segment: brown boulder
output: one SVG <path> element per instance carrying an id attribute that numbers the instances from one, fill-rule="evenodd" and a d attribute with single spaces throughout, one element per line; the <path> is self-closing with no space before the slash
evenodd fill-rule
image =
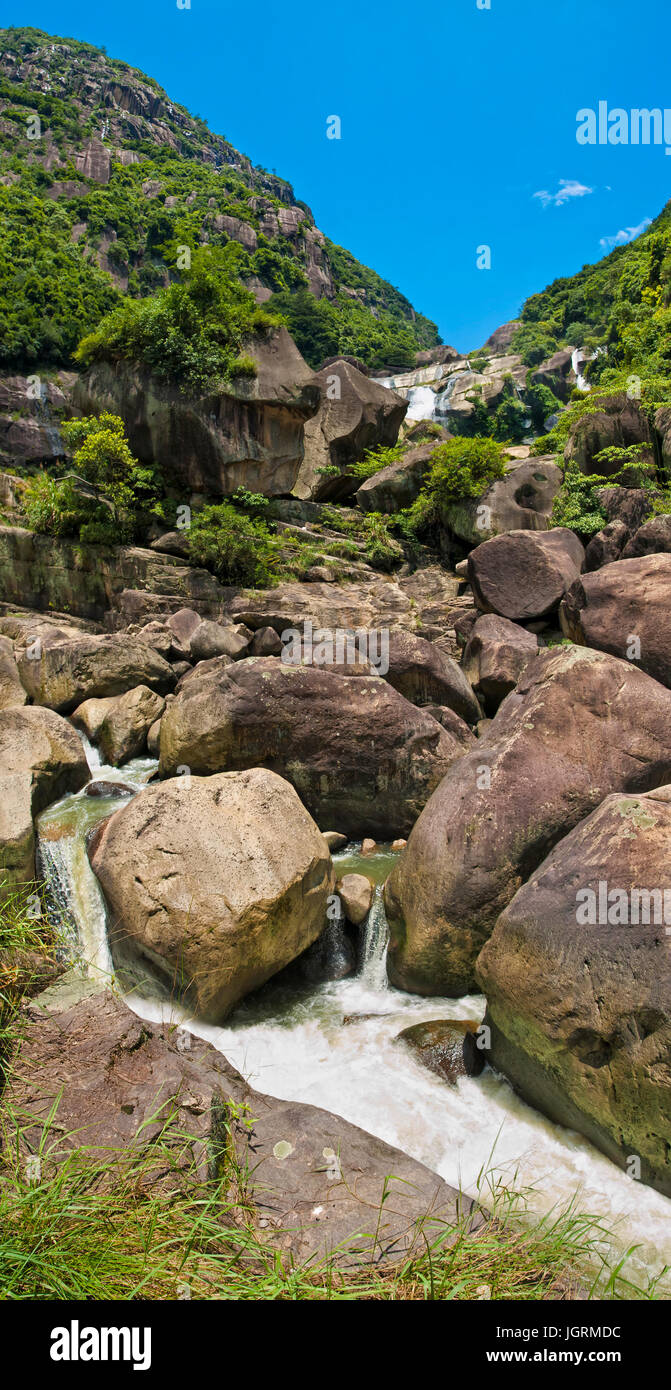
<path id="1" fill-rule="evenodd" d="M 355 503 L 365 512 L 393 513 L 411 505 L 420 492 L 422 484 L 431 467 L 431 460 L 437 444 L 435 440 L 409 450 L 398 460 L 377 472 L 361 484 L 354 495 Z"/>
<path id="2" fill-rule="evenodd" d="M 489 614 L 485 614 L 479 618 L 473 627 L 463 655 L 463 671 L 481 699 L 488 713 L 494 713 L 503 699 L 515 687 L 530 658 L 538 651 L 538 639 L 536 635 L 504 618 Z"/>
<path id="3" fill-rule="evenodd" d="M 240 625 L 227 627 L 208 620 L 200 623 L 196 631 L 192 633 L 189 644 L 192 659 L 196 662 L 205 661 L 223 655 L 236 659 L 248 647 L 250 638 L 249 632 Z"/>
<path id="4" fill-rule="evenodd" d="M 406 1045 L 413 1051 L 418 1062 L 454 1086 L 462 1076 L 478 1076 L 485 1066 L 485 1052 L 478 1048 L 476 1036 L 479 1024 L 469 1020 L 445 1020 L 441 1019 L 412 1025 L 397 1035 L 395 1041 Z"/>
<path id="5" fill-rule="evenodd" d="M 567 590 L 580 573 L 584 559 L 584 549 L 576 535 L 566 528 L 554 528 L 546 532 L 513 531 L 486 541 L 474 549 L 468 557 L 468 574 L 477 606 L 484 612 L 492 612 L 514 621 L 523 622 L 543 617 L 556 609 Z"/>
<path id="6" fill-rule="evenodd" d="M 506 1074 L 526 1100 L 565 1127 L 580 1132 L 633 1175 L 671 1195 L 671 1163 L 668 1140 L 671 1122 L 671 974 L 668 933 L 671 926 L 671 786 L 637 796 L 611 795 L 562 840 L 508 905 L 477 962 L 478 980 L 487 997 L 491 1063 Z"/>
<path id="7" fill-rule="evenodd" d="M 176 485 L 215 496 L 230 495 L 239 486 L 271 496 L 291 493 L 304 460 L 304 424 L 320 406 L 319 385 L 285 328 L 277 328 L 265 338 L 254 338 L 244 349 L 257 362 L 256 376 L 238 378 L 206 396 L 195 398 L 153 376 L 147 369 L 125 361 L 96 363 L 75 385 L 75 405 L 83 414 L 97 414 L 106 409 L 123 418 L 131 449 L 138 458 L 161 466 Z"/>
<path id="8" fill-rule="evenodd" d="M 518 530 L 545 531 L 550 528 L 553 502 L 561 487 L 563 474 L 552 456 L 540 456 L 511 462 L 504 477 L 494 482 L 477 498 L 464 498 L 446 508 L 445 521 L 451 533 L 468 543 L 477 545 L 495 536 Z"/>
<path id="9" fill-rule="evenodd" d="M 346 917 L 354 926 L 360 926 L 368 915 L 372 904 L 374 891 L 373 886 L 370 881 L 364 874 L 350 873 L 337 880 L 336 889 L 342 902 Z"/>
<path id="10" fill-rule="evenodd" d="M 563 647 L 541 652 L 529 662 L 514 691 L 509 694 L 482 739 L 448 773 L 426 805 L 384 890 L 390 927 L 389 974 L 394 984 L 417 993 L 461 996 L 473 989 L 475 960 L 500 915 L 518 889 L 554 845 L 614 790 L 640 794 L 671 778 L 671 694 L 636 667 L 599 652 L 577 647 Z"/>
<path id="11" fill-rule="evenodd" d="M 375 676 L 342 676 L 315 666 L 296 666 L 271 658 L 249 658 L 196 679 L 196 672 L 189 676 L 162 718 L 160 776 L 172 776 L 181 765 L 198 774 L 250 767 L 269 767 L 291 781 L 317 823 L 338 825 L 344 833 L 356 838 L 368 832 L 387 838 L 407 833 L 435 786 L 464 748 L 433 719 L 409 703 L 385 681 Z"/>
<path id="12" fill-rule="evenodd" d="M 594 535 L 586 546 L 584 568 L 586 572 L 592 572 L 608 564 L 619 560 L 630 537 L 630 530 L 622 520 L 616 519 L 607 523 L 605 527 Z"/>
<path id="13" fill-rule="evenodd" d="M 98 738 L 101 753 L 106 763 L 119 766 L 133 758 L 140 756 L 146 750 L 148 733 L 155 721 L 159 719 L 165 707 L 164 699 L 146 686 L 139 686 L 123 695 L 105 702 L 107 706 L 99 731 Z"/>
<path id="14" fill-rule="evenodd" d="M 448 707 L 467 723 L 473 724 L 480 719 L 482 711 L 461 667 L 434 644 L 415 634 L 399 628 L 390 632 L 388 646 L 389 668 L 384 678 L 409 701 L 417 705 L 435 704 Z"/>
<path id="15" fill-rule="evenodd" d="M 272 772 L 258 768 L 206 778 L 180 779 L 147 788 L 109 819 L 89 853 L 110 908 L 110 938 L 115 961 L 132 973 L 138 964 L 148 966 L 169 989 L 185 997 L 199 1016 L 217 1022 L 241 999 L 302 953 L 318 937 L 326 924 L 327 895 L 333 890 L 334 877 L 329 849 L 291 786 Z"/>
<path id="16" fill-rule="evenodd" d="M 106 636 L 88 636 L 49 645 L 44 642 L 31 654 L 30 648 L 19 658 L 18 667 L 21 680 L 34 704 L 46 706 L 67 714 L 88 698 L 100 698 L 121 694 L 139 685 L 146 685 L 163 693 L 172 689 L 176 678 L 170 666 L 153 648 L 126 634 Z"/>
<path id="17" fill-rule="evenodd" d="M 346 475 L 348 467 L 362 458 L 366 450 L 382 445 L 394 445 L 407 410 L 407 402 L 372 379 L 363 375 L 347 361 L 341 359 L 321 370 L 314 378 L 321 392 L 321 404 L 318 413 L 305 424 L 305 457 L 292 490 L 295 497 L 320 499 L 350 497 L 357 488 L 357 479 Z M 319 469 L 338 467 L 341 476 L 324 476 Z"/>
<path id="18" fill-rule="evenodd" d="M 0 710 L 10 708 L 22 707 L 27 703 L 28 697 L 20 679 L 17 665 L 15 661 L 12 642 L 7 637 L 0 637 Z"/>
<path id="19" fill-rule="evenodd" d="M 54 711 L 32 707 L 4 709 L 0 711 L 0 898 L 4 898 L 15 889 L 35 880 L 35 840 L 32 819 L 50 804 L 66 794 L 80 789 L 89 779 L 89 769 L 81 741 L 69 724 Z"/>
<path id="20" fill-rule="evenodd" d="M 671 553 L 671 515 L 663 514 L 655 516 L 643 523 L 627 543 L 621 554 L 622 559 L 636 558 L 655 553 Z"/>
<path id="21" fill-rule="evenodd" d="M 14 1069 L 8 1100 L 23 1119 L 21 1141 L 23 1154 L 44 1150 L 49 1165 L 79 1148 L 81 1157 L 108 1164 L 110 1152 L 140 1149 L 153 1190 L 169 1196 L 189 1182 L 195 1185 L 219 1178 L 233 1149 L 239 1170 L 244 1173 L 254 1231 L 277 1258 L 299 1266 L 331 1257 L 338 1266 L 393 1264 L 424 1251 L 427 1220 L 443 1241 L 452 1242 L 469 1212 L 472 1228 L 484 1220 L 469 1200 L 416 1160 L 335 1115 L 310 1105 L 283 1101 L 252 1090 L 212 1045 L 170 1024 L 161 1025 L 140 1019 L 109 990 L 75 1002 L 57 987 L 41 995 L 27 1012 L 22 1049 Z M 241 1113 L 250 1117 L 251 1126 L 235 1120 Z M 166 1147 L 172 1149 L 172 1161 L 166 1161 Z"/>
<path id="22" fill-rule="evenodd" d="M 603 450 L 610 447 L 624 448 L 634 445 L 643 445 L 647 448 L 642 460 L 654 465 L 654 450 L 652 434 L 646 411 L 638 400 L 630 398 L 624 391 L 598 400 L 599 410 L 591 409 L 574 420 L 565 449 L 564 456 L 566 462 L 573 461 L 584 475 L 599 474 L 609 477 L 620 470 L 621 463 L 605 464 L 596 462 L 597 455 Z"/>
<path id="23" fill-rule="evenodd" d="M 590 574 L 585 574 L 571 586 L 560 609 L 561 630 L 572 640 L 628 660 L 667 686 L 671 686 L 671 554 L 655 553 L 638 558 L 618 561 Z"/>

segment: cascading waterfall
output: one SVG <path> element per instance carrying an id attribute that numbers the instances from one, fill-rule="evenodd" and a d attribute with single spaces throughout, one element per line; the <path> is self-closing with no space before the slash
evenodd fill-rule
<path id="1" fill-rule="evenodd" d="M 369 989 L 384 992 L 388 987 L 386 963 L 389 935 L 388 927 L 383 900 L 383 889 L 379 884 L 375 891 L 375 896 L 365 923 L 360 976 L 363 982 Z"/>
<path id="2" fill-rule="evenodd" d="M 439 1019 L 482 1019 L 484 1000 L 475 996 L 453 999 L 419 997 L 396 990 L 386 979 L 387 928 L 381 886 L 397 857 L 384 850 L 364 859 L 351 845 L 334 859 L 337 874 L 363 871 L 378 885 L 364 931 L 360 973 L 318 984 L 287 985 L 281 974 L 240 1004 L 222 1026 L 204 1024 L 175 1002 L 138 993 L 124 996 L 129 1007 L 148 1021 L 171 1021 L 208 1040 L 259 1090 L 286 1100 L 310 1103 L 329 1109 L 417 1158 L 468 1193 L 476 1194 L 483 1169 L 510 1186 L 527 1189 L 527 1210 L 532 1217 L 577 1198 L 579 1210 L 600 1215 L 615 1237 L 602 1253 L 612 1264 L 631 1246 L 637 1247 L 626 1263 L 625 1276 L 645 1287 L 649 1276 L 671 1262 L 671 1201 L 622 1173 L 580 1136 L 555 1125 L 516 1096 L 507 1081 L 487 1068 L 480 1078 L 464 1077 L 453 1087 L 422 1067 L 397 1037 L 410 1024 Z M 116 798 L 90 797 L 82 790 L 43 812 L 38 822 L 41 860 L 53 900 L 73 924 L 88 974 L 112 975 L 104 902 L 86 853 L 87 830 L 122 804 Z M 94 766 L 94 777 L 142 788 L 155 769 L 156 763 L 145 758 L 118 769 Z"/>

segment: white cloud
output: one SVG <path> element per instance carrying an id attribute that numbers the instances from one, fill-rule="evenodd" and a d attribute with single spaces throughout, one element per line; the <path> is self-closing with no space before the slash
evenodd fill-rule
<path id="1" fill-rule="evenodd" d="M 625 244 L 639 236 L 651 225 L 652 219 L 646 217 L 638 226 L 621 229 L 616 235 L 601 238 L 600 245 L 606 251 L 613 249 L 617 246 Z"/>
<path id="2" fill-rule="evenodd" d="M 582 197 L 591 194 L 594 190 L 574 180 L 561 179 L 558 190 L 554 193 L 544 190 L 534 193 L 533 197 L 541 200 L 543 207 L 552 206 L 559 207 L 571 199 Z"/>

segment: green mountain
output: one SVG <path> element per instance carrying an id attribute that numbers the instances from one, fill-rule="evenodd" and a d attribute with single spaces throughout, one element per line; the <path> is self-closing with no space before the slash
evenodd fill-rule
<path id="1" fill-rule="evenodd" d="M 257 301 L 281 312 L 308 362 L 318 368 L 325 357 L 348 352 L 372 367 L 412 367 L 417 351 L 440 343 L 436 325 L 419 314 L 399 291 L 321 233 L 308 206 L 296 198 L 289 183 L 259 167 L 169 97 L 154 80 L 94 46 L 27 28 L 0 30 L 0 366 L 25 369 L 38 362 L 68 367 L 79 340 L 97 326 L 101 317 L 127 300 L 145 298 L 180 278 L 185 246 L 194 253 L 205 247 L 217 248 L 217 263 L 231 280 L 248 288 Z"/>
<path id="2" fill-rule="evenodd" d="M 611 372 L 636 371 L 641 375 L 667 376 L 671 371 L 671 202 L 644 233 L 631 242 L 616 249 L 595 265 L 589 265 L 573 276 L 560 279 L 527 300 L 511 346 L 533 367 L 560 349 L 569 345 L 601 349 L 589 372 L 591 381 L 606 380 Z"/>

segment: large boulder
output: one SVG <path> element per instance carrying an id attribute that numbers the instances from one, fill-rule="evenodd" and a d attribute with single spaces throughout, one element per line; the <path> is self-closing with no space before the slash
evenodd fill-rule
<path id="1" fill-rule="evenodd" d="M 474 624 L 465 648 L 462 661 L 463 671 L 481 700 L 487 713 L 494 713 L 508 693 L 513 689 L 531 657 L 538 651 L 538 637 L 524 628 L 494 614 L 483 614 Z"/>
<path id="2" fill-rule="evenodd" d="M 571 586 L 560 609 L 560 619 L 563 631 L 572 640 L 630 660 L 663 684 L 671 687 L 671 553 L 654 553 L 640 558 L 618 561 L 590 574 L 585 574 Z"/>
<path id="3" fill-rule="evenodd" d="M 541 618 L 554 611 L 570 586 L 580 574 L 584 560 L 584 548 L 576 535 L 566 528 L 554 528 L 547 532 L 514 531 L 485 541 L 471 552 L 468 558 L 468 576 L 478 608 L 518 622 L 523 622 Z"/>
<path id="4" fill-rule="evenodd" d="M 384 678 L 409 701 L 419 706 L 431 704 L 448 707 L 467 723 L 476 723 L 481 717 L 482 712 L 472 689 L 461 668 L 454 659 L 447 655 L 436 645 L 415 634 L 399 628 L 390 632 L 388 646 L 389 668 Z"/>
<path id="5" fill-rule="evenodd" d="M 609 477 L 618 472 L 622 466 L 619 461 L 608 464 L 596 462 L 597 454 L 609 447 L 624 448 L 634 445 L 643 445 L 642 463 L 654 464 L 654 449 L 652 433 L 646 410 L 636 398 L 630 398 L 624 391 L 590 402 L 590 409 L 575 420 L 565 447 L 564 457 L 566 462 L 573 462 L 583 474 L 599 474 Z"/>
<path id="6" fill-rule="evenodd" d="M 555 1121 L 587 1136 L 617 1164 L 671 1195 L 671 1163 L 668 1140 L 671 1123 L 671 970 L 668 934 L 671 927 L 671 786 L 637 796 L 612 795 L 563 839 L 508 905 L 478 960 L 477 975 L 488 1001 L 487 1022 L 491 1031 L 490 1062 L 508 1076 L 523 1096 Z"/>
<path id="7" fill-rule="evenodd" d="M 391 931 L 388 972 L 394 984 L 418 993 L 462 996 L 474 987 L 474 962 L 502 910 L 556 842 L 613 791 L 642 793 L 671 779 L 671 694 L 636 667 L 600 652 L 578 647 L 563 647 L 541 652 L 529 662 L 514 691 L 509 694 L 481 740 L 448 773 L 430 799 L 411 834 L 405 852 L 386 883 L 385 898 Z"/>
<path id="8" fill-rule="evenodd" d="M 141 684 L 165 694 L 175 686 L 175 676 L 170 665 L 150 646 L 125 634 L 112 635 L 94 635 L 48 645 L 43 641 L 28 647 L 18 661 L 20 679 L 34 704 L 46 706 L 67 714 L 88 698 L 101 698 L 121 694 Z"/>
<path id="9" fill-rule="evenodd" d="M 262 768 L 205 778 L 181 779 L 146 789 L 120 810 L 107 823 L 91 845 L 91 862 L 109 904 L 111 950 L 123 968 L 139 961 L 149 965 L 164 983 L 184 996 L 200 1017 L 218 1022 L 241 998 L 265 982 L 315 941 L 326 924 L 327 897 L 333 889 L 334 877 L 329 848 L 289 783 Z"/>
<path id="10" fill-rule="evenodd" d="M 458 1239 L 465 1215 L 474 1229 L 485 1220 L 468 1197 L 456 1191 L 421 1163 L 337 1116 L 314 1106 L 279 1099 L 254 1091 L 211 1044 L 171 1023 L 157 1024 L 138 1017 L 109 989 L 86 997 L 64 977 L 65 983 L 43 993 L 26 1011 L 22 1049 L 13 1066 L 7 1100 L 22 1119 L 19 1141 L 22 1157 L 42 1150 L 45 1164 L 70 1161 L 73 1150 L 92 1166 L 104 1162 L 111 1177 L 110 1153 L 134 1152 L 147 1182 L 167 1200 L 190 1184 L 196 1201 L 209 1198 L 207 1180 L 218 1181 L 232 1159 L 244 1176 L 252 1221 L 270 1256 L 300 1266 L 314 1266 L 327 1258 L 339 1267 L 392 1265 L 424 1252 L 427 1222 L 445 1244 Z M 251 1124 L 235 1121 L 242 1114 Z"/>
<path id="11" fill-rule="evenodd" d="M 149 370 L 125 361 L 96 363 L 77 383 L 74 403 L 84 414 L 97 414 L 106 409 L 123 418 L 132 451 L 138 458 L 155 463 L 189 492 L 198 491 L 217 496 L 228 495 L 239 486 L 269 496 L 290 494 L 303 463 L 305 423 L 320 405 L 320 387 L 285 328 L 277 328 L 266 337 L 253 339 L 244 350 L 257 362 L 255 377 L 240 377 L 205 396 L 195 398 L 153 376 Z"/>
<path id="12" fill-rule="evenodd" d="M 568 349 L 560 349 L 534 369 L 531 374 L 532 384 L 545 386 L 550 389 L 559 400 L 566 404 L 569 400 L 573 388 L 576 382 L 576 376 L 573 366 L 573 352 Z"/>
<path id="13" fill-rule="evenodd" d="M 504 477 L 494 482 L 478 498 L 465 498 L 447 508 L 445 518 L 449 530 L 463 541 L 476 545 L 495 536 L 518 530 L 545 531 L 550 528 L 553 502 L 561 487 L 563 475 L 552 456 L 540 456 L 519 461 L 512 461 Z"/>
<path id="14" fill-rule="evenodd" d="M 407 410 L 407 402 L 372 379 L 364 375 L 343 358 L 321 369 L 314 378 L 321 392 L 320 410 L 305 426 L 305 457 L 292 491 L 297 498 L 339 498 L 352 495 L 358 485 L 355 477 L 322 475 L 319 470 L 337 468 L 341 475 L 352 464 L 361 459 L 366 450 L 382 445 L 394 445 Z"/>
<path id="15" fill-rule="evenodd" d="M 87 700 L 73 712 L 73 722 L 83 728 L 91 740 L 98 744 L 105 763 L 119 766 L 146 751 L 148 734 L 151 727 L 162 715 L 165 705 L 164 698 L 145 686 L 141 685 L 120 696 L 99 700 Z"/>
<path id="16" fill-rule="evenodd" d="M 395 1042 L 403 1044 L 411 1050 L 419 1063 L 448 1083 L 455 1085 L 462 1076 L 478 1076 L 484 1068 L 485 1060 L 484 1050 L 480 1049 L 476 1038 L 478 1024 L 471 1020 L 438 1019 L 411 1025 L 398 1034 Z"/>
<path id="17" fill-rule="evenodd" d="M 0 710 L 8 708 L 21 707 L 27 703 L 28 695 L 21 682 L 16 662 L 14 656 L 13 645 L 10 639 L 3 636 L 0 640 Z"/>
<path id="18" fill-rule="evenodd" d="M 432 456 L 436 447 L 436 440 L 409 449 L 401 458 L 375 473 L 361 484 L 354 495 L 355 503 L 365 512 L 393 513 L 411 505 L 420 492 L 422 484 L 431 467 Z"/>
<path id="19" fill-rule="evenodd" d="M 649 554 L 660 553 L 671 553 L 671 515 L 663 514 L 655 516 L 644 522 L 628 541 L 621 553 L 621 559 L 638 558 Z"/>
<path id="20" fill-rule="evenodd" d="M 346 917 L 353 925 L 358 926 L 362 925 L 368 915 L 372 904 L 374 891 L 373 884 L 364 874 L 350 873 L 337 880 L 336 887 L 343 906 Z"/>
<path id="21" fill-rule="evenodd" d="M 630 532 L 624 521 L 616 518 L 605 525 L 602 530 L 593 535 L 586 547 L 584 568 L 586 572 L 591 572 L 620 559 L 630 537 Z"/>
<path id="22" fill-rule="evenodd" d="M 271 657 L 247 659 L 203 675 L 200 681 L 190 677 L 168 708 L 161 723 L 160 774 L 166 778 L 186 766 L 197 774 L 252 767 L 269 767 L 292 782 L 308 810 L 322 826 L 336 825 L 351 838 L 371 834 L 382 839 L 406 835 L 430 795 L 453 761 L 464 753 L 463 746 L 425 712 L 412 706 L 380 676 L 342 676 L 320 667 L 291 665 Z"/>
<path id="23" fill-rule="evenodd" d="M 67 722 L 52 710 L 27 707 L 0 710 L 0 900 L 16 889 L 35 880 L 35 840 L 33 822 L 36 815 L 65 794 L 79 790 L 89 779 L 89 768 L 80 738 Z"/>

